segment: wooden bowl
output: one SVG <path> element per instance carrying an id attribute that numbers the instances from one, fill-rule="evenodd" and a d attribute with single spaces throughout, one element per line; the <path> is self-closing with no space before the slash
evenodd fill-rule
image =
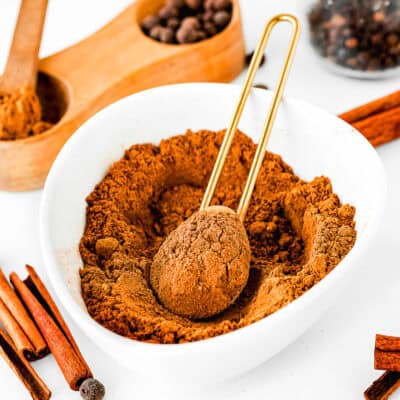
<path id="1" fill-rule="evenodd" d="M 52 164 L 62 146 L 80 125 L 100 109 L 121 98 L 142 90 L 166 84 L 185 82 L 228 82 L 235 78 L 244 68 L 245 51 L 238 0 L 233 0 L 233 14 L 231 22 L 224 31 L 211 38 L 194 44 L 182 45 L 163 44 L 150 38 L 143 33 L 140 27 L 140 21 L 147 15 L 154 13 L 164 4 L 164 0 L 138 0 L 108 24 L 88 38 L 68 48 L 42 60 L 39 65 L 40 72 L 37 91 L 41 99 L 45 120 L 55 123 L 54 127 L 40 135 L 14 141 L 0 141 L 0 189 L 10 191 L 25 191 L 38 189 L 42 187 Z M 113 132 L 109 132 L 111 141 Z M 155 118 L 158 113 L 154 109 Z"/>

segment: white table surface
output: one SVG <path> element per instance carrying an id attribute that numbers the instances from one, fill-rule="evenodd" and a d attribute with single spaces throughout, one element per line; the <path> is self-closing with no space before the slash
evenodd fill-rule
<path id="1" fill-rule="evenodd" d="M 389 188 L 386 212 L 376 241 L 365 255 L 363 273 L 323 318 L 298 340 L 268 362 L 243 376 L 215 387 L 192 390 L 177 387 L 167 391 L 155 382 L 146 382 L 138 379 L 107 356 L 89 340 L 79 328 L 66 316 L 77 339 L 95 373 L 105 384 L 108 392 L 107 399 L 165 399 L 220 400 L 267 399 L 282 400 L 301 399 L 348 400 L 361 399 L 363 391 L 380 373 L 373 370 L 373 348 L 375 332 L 400 335 L 400 264 L 398 254 L 400 242 L 400 178 L 400 140 L 378 149 L 387 171 Z M 305 47 L 302 39 L 286 93 L 319 105 L 334 113 L 342 111 L 400 88 L 400 78 L 383 81 L 359 81 L 333 75 L 316 64 Z M 41 191 L 21 194 L 0 192 L 0 264 L 7 273 L 14 270 L 24 273 L 24 264 L 29 263 L 36 266 L 48 283 L 47 278 L 43 271 L 38 234 L 38 215 Z M 77 41 L 99 28 L 127 5 L 129 0 L 51 0 L 49 7 L 41 54 L 45 56 Z M 299 12 L 294 0 L 282 2 L 262 0 L 242 0 L 244 27 L 248 49 L 253 49 L 265 22 L 273 13 L 286 11 Z M 34 364 L 39 373 L 50 386 L 54 399 L 78 399 L 79 395 L 69 390 L 51 356 Z M 0 0 L 0 71 L 4 66 L 18 9 L 18 0 Z M 23 400 L 31 398 L 1 359 L 0 364 L 0 400 Z M 273 80 L 284 52 L 284 36 L 279 31 L 268 51 L 269 63 L 260 71 L 257 81 L 273 86 Z M 400 399 L 400 392 L 393 399 Z"/>

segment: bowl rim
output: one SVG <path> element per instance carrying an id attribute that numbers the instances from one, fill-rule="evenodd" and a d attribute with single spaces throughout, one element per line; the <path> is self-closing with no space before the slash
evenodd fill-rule
<path id="1" fill-rule="evenodd" d="M 383 215 L 387 191 L 387 183 L 385 171 L 379 155 L 364 136 L 344 121 L 321 108 L 302 100 L 287 96 L 286 100 L 304 105 L 337 120 L 341 124 L 346 125 L 347 131 L 351 127 L 352 134 L 358 135 L 362 142 L 369 147 L 369 151 L 379 169 L 380 181 L 383 190 L 378 192 L 376 211 L 371 217 L 363 233 L 363 241 L 360 246 L 353 247 L 340 263 L 325 277 L 302 295 L 272 314 L 251 324 L 224 334 L 194 342 L 175 344 L 169 344 L 147 343 L 122 336 L 107 329 L 94 320 L 89 314 L 80 307 L 67 288 L 59 268 L 54 268 L 58 262 L 50 244 L 50 230 L 51 222 L 49 212 L 49 204 L 54 181 L 58 178 L 58 171 L 62 169 L 64 158 L 69 156 L 69 151 L 78 146 L 81 137 L 90 134 L 91 130 L 88 126 L 89 122 L 113 108 L 118 108 L 121 103 L 129 102 L 133 98 L 151 96 L 160 91 L 180 90 L 189 91 L 203 90 L 206 85 L 208 90 L 230 90 L 236 93 L 240 89 L 240 85 L 215 83 L 185 83 L 162 86 L 146 90 L 126 97 L 106 107 L 83 124 L 71 137 L 65 145 L 54 162 L 46 181 L 40 206 L 39 225 L 41 249 L 46 271 L 52 286 L 57 297 L 79 327 L 88 335 L 88 331 L 95 334 L 105 342 L 115 342 L 127 351 L 138 350 L 149 352 L 154 351 L 159 356 L 184 353 L 197 353 L 206 347 L 210 350 L 219 349 L 222 343 L 226 346 L 233 347 L 245 337 L 255 333 L 259 330 L 266 331 L 288 319 L 293 315 L 300 312 L 321 297 L 328 288 L 340 281 L 351 271 L 347 266 L 358 259 L 373 238 Z M 264 93 L 265 89 L 252 89 Z"/>

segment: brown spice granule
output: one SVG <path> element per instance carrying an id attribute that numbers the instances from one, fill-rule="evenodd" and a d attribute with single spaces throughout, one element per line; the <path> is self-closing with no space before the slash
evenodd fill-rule
<path id="1" fill-rule="evenodd" d="M 53 125 L 42 120 L 42 112 L 39 99 L 34 90 L 30 86 L 25 86 L 10 94 L 0 93 L 0 140 L 11 140 L 22 139 L 31 136 L 40 134 L 49 129 Z"/>
<path id="2" fill-rule="evenodd" d="M 112 331 L 134 339 L 157 343 L 180 343 L 199 340 L 219 335 L 250 324 L 273 313 L 301 295 L 328 274 L 351 249 L 355 241 L 354 208 L 348 205 L 341 205 L 338 197 L 334 194 L 328 177 L 319 177 L 310 182 L 303 182 L 278 155 L 267 152 L 247 215 L 245 224 L 251 247 L 251 269 L 248 284 L 236 302 L 223 313 L 208 320 L 196 322 L 174 315 L 159 304 L 149 284 L 149 269 L 153 257 L 166 236 L 198 209 L 224 133 L 205 131 L 194 133 L 188 130 L 187 134 L 162 141 L 158 147 L 151 144 L 135 145 L 128 149 L 122 159 L 115 163 L 87 199 L 87 222 L 80 248 L 84 266 L 81 271 L 82 293 L 89 312 L 94 319 Z M 238 131 L 212 202 L 236 209 L 257 146 L 245 135 Z"/>

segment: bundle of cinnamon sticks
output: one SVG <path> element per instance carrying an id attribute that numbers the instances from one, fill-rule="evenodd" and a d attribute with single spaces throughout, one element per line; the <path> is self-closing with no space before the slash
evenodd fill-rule
<path id="1" fill-rule="evenodd" d="M 29 361 L 38 360 L 51 352 L 55 358 L 69 386 L 74 390 L 78 390 L 83 382 L 92 377 L 91 371 L 79 349 L 70 331 L 53 299 L 33 267 L 27 266 L 28 278 L 23 282 L 15 272 L 10 275 L 11 285 L 0 268 L 0 321 L 4 329 L 0 329 L 0 354 L 14 371 L 29 391 L 34 400 L 46 400 L 50 398 L 51 392 L 29 363 Z"/>
<path id="2" fill-rule="evenodd" d="M 372 145 L 377 146 L 387 143 L 395 139 L 400 137 L 400 90 L 389 95 L 371 102 L 370 102 L 338 116 L 352 125 L 366 137 L 370 141 Z"/>

